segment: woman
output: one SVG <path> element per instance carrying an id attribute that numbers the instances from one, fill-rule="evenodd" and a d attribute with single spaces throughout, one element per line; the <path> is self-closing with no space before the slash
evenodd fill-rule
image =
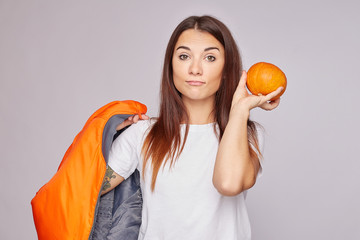
<path id="1" fill-rule="evenodd" d="M 250 110 L 257 107 L 270 111 L 279 105 L 279 100 L 268 101 L 281 92 L 281 88 L 265 96 L 256 96 L 248 94 L 246 87 L 246 72 L 242 70 L 242 65 L 237 46 L 230 32 L 222 22 L 210 16 L 192 16 L 181 22 L 173 32 L 166 51 L 161 86 L 161 94 L 160 113 L 158 119 L 150 119 L 143 114 L 141 122 L 138 116 L 133 116 L 117 127 L 120 129 L 132 125 L 114 141 L 110 154 L 108 172 L 112 176 L 103 193 L 108 192 L 138 169 L 142 175 L 141 184 L 143 200 L 142 223 L 138 239 L 250 239 L 250 227 L 245 204 L 245 191 L 254 185 L 261 166 L 260 161 L 259 135 L 255 123 L 249 120 Z"/>

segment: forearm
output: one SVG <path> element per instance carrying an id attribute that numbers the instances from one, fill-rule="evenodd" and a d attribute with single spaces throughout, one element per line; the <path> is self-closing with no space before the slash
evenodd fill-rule
<path id="1" fill-rule="evenodd" d="M 113 171 L 113 169 L 109 166 L 107 166 L 107 168 L 104 179 L 102 187 L 101 194 L 102 195 L 110 191 L 118 185 L 125 179 Z"/>
<path id="2" fill-rule="evenodd" d="M 245 110 L 230 114 L 229 121 L 225 129 L 224 134 L 220 142 L 215 164 L 213 179 L 213 184 L 222 195 L 235 195 L 253 186 L 256 178 L 256 172 L 254 164 L 251 159 L 249 149 L 247 126 L 247 123 L 249 115 L 249 111 Z"/>

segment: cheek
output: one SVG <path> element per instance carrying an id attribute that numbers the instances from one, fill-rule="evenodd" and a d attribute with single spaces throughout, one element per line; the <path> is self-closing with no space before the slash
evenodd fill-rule
<path id="1" fill-rule="evenodd" d="M 181 81 L 182 83 L 181 79 L 182 79 L 174 69 L 173 71 L 173 81 L 175 88 L 175 89 L 181 93 Z"/>
<path id="2" fill-rule="evenodd" d="M 173 80 L 173 82 L 176 90 L 180 92 L 181 92 L 180 85 L 179 86 L 179 81 L 174 75 Z"/>
<path id="3" fill-rule="evenodd" d="M 211 77 L 211 82 L 210 80 L 212 88 L 216 88 L 216 92 L 219 88 L 221 83 L 222 77 L 222 68 L 220 67 L 216 67 L 218 68 L 213 68 L 210 75 Z"/>
<path id="4" fill-rule="evenodd" d="M 184 81 L 186 81 L 188 76 L 187 71 L 188 73 L 186 64 L 182 64 L 176 63 L 175 64 L 173 63 L 172 67 L 173 71 L 172 76 L 173 74 L 173 80 L 175 87 L 178 91 L 180 91 L 184 83 Z"/>
<path id="5" fill-rule="evenodd" d="M 173 76 L 179 78 L 184 78 L 186 75 L 188 71 L 187 72 L 187 68 L 186 64 L 173 64 Z"/>
<path id="6" fill-rule="evenodd" d="M 221 74 L 218 78 L 214 79 L 213 80 L 211 83 L 211 88 L 213 92 L 217 92 L 219 89 L 221 82 Z"/>
<path id="7" fill-rule="evenodd" d="M 175 69 L 173 69 L 173 82 L 176 88 L 178 89 L 179 84 L 180 82 L 181 76 L 179 76 L 179 72 Z"/>

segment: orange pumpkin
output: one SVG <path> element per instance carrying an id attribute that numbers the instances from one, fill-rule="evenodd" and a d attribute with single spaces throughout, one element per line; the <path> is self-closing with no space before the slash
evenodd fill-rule
<path id="1" fill-rule="evenodd" d="M 265 95 L 276 90 L 278 88 L 282 86 L 284 89 L 278 95 L 271 99 L 271 101 L 278 99 L 285 92 L 287 84 L 287 79 L 285 75 L 281 69 L 274 65 L 270 63 L 263 62 L 259 62 L 251 66 L 247 73 L 247 87 L 252 94 L 256 95 L 260 94 Z"/>

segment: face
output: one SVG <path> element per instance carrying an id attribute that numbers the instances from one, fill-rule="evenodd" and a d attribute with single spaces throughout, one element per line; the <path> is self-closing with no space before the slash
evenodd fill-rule
<path id="1" fill-rule="evenodd" d="M 219 88 L 221 80 L 225 59 L 225 51 L 223 46 L 217 39 L 207 32 L 191 29 L 182 32 L 175 46 L 172 60 L 173 74 L 173 78 L 176 89 L 182 94 L 182 101 L 196 101 L 205 100 L 214 101 L 215 97 L 215 94 Z"/>

